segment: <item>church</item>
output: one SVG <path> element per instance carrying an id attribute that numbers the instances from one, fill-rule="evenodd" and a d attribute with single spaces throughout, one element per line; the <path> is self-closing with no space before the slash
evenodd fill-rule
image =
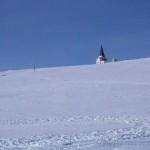
<path id="1" fill-rule="evenodd" d="M 104 50 L 101 44 L 101 47 L 98 58 L 96 60 L 96 64 L 103 64 L 108 61 L 107 60 L 107 59 L 105 55 Z"/>

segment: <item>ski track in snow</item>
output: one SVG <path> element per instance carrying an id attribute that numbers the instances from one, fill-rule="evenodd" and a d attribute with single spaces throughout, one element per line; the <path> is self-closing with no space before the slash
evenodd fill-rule
<path id="1" fill-rule="evenodd" d="M 34 148 L 40 148 L 49 147 L 53 149 L 59 148 L 66 149 L 70 147 L 71 148 L 75 148 L 75 149 L 96 144 L 113 143 L 117 143 L 125 141 L 132 141 L 139 138 L 143 138 L 150 137 L 150 119 L 147 118 L 143 119 L 139 119 L 135 117 L 132 117 L 134 118 L 128 116 L 124 117 L 99 116 L 93 117 L 95 116 L 77 116 L 79 117 L 74 117 L 59 119 L 52 118 L 47 119 L 19 120 L 1 120 L 0 122 L 0 126 L 3 125 L 22 125 L 47 123 L 58 122 L 67 122 L 90 121 L 97 121 L 97 120 L 110 123 L 109 122 L 109 121 L 118 122 L 131 125 L 133 127 L 117 129 L 102 131 L 94 131 L 90 133 L 84 133 L 72 135 L 53 135 L 51 134 L 47 136 L 33 136 L 29 137 L 9 138 L 0 138 L 0 148 L 3 149 L 12 148 L 10 149 L 17 148 L 21 149 Z"/>
<path id="2" fill-rule="evenodd" d="M 100 115 L 98 116 L 80 116 L 65 118 L 57 119 L 59 118 L 48 118 L 44 119 L 46 118 L 25 119 L 8 120 L 0 120 L 0 126 L 6 125 L 10 126 L 11 125 L 23 125 L 40 124 L 54 123 L 65 122 L 70 122 L 87 121 L 108 121 L 106 122 L 110 121 L 121 122 L 121 123 L 123 122 L 129 124 L 136 124 L 134 123 L 138 122 L 138 118 L 134 117 L 136 118 L 131 118 L 127 116 L 123 117 L 111 116 L 104 116 Z"/>

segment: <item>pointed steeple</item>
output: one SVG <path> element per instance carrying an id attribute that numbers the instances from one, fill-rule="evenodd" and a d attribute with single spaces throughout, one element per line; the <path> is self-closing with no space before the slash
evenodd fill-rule
<path id="1" fill-rule="evenodd" d="M 99 56 L 105 57 L 104 50 L 101 44 L 101 48 L 100 51 Z"/>
<path id="2" fill-rule="evenodd" d="M 105 55 L 104 50 L 102 46 L 101 44 L 101 46 L 98 58 L 96 60 L 96 64 L 104 64 L 107 60 L 106 56 Z"/>
<path id="3" fill-rule="evenodd" d="M 105 56 L 104 50 L 102 44 L 101 47 L 99 55 L 100 56 L 102 60 L 107 60 L 107 58 Z"/>

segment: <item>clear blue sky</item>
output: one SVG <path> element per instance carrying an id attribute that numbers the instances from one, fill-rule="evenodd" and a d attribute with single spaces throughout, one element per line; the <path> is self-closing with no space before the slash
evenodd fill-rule
<path id="1" fill-rule="evenodd" d="M 35 62 L 38 67 L 45 67 L 58 66 L 71 65 L 94 64 L 101 44 L 102 43 L 107 57 L 110 58 L 115 57 L 121 60 L 145 57 L 150 57 L 150 0 L 0 0 L 0 70 L 5 69 L 31 68 Z"/>

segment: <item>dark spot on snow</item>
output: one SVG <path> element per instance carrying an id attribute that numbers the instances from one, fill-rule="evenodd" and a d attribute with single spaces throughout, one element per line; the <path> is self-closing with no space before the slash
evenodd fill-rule
<path id="1" fill-rule="evenodd" d="M 68 143 L 63 143 L 63 145 L 70 146 L 68 145 L 73 145 L 73 142 L 66 142 Z"/>
<path id="2" fill-rule="evenodd" d="M 1 76 L 8 76 L 6 74 L 2 74 Z"/>

